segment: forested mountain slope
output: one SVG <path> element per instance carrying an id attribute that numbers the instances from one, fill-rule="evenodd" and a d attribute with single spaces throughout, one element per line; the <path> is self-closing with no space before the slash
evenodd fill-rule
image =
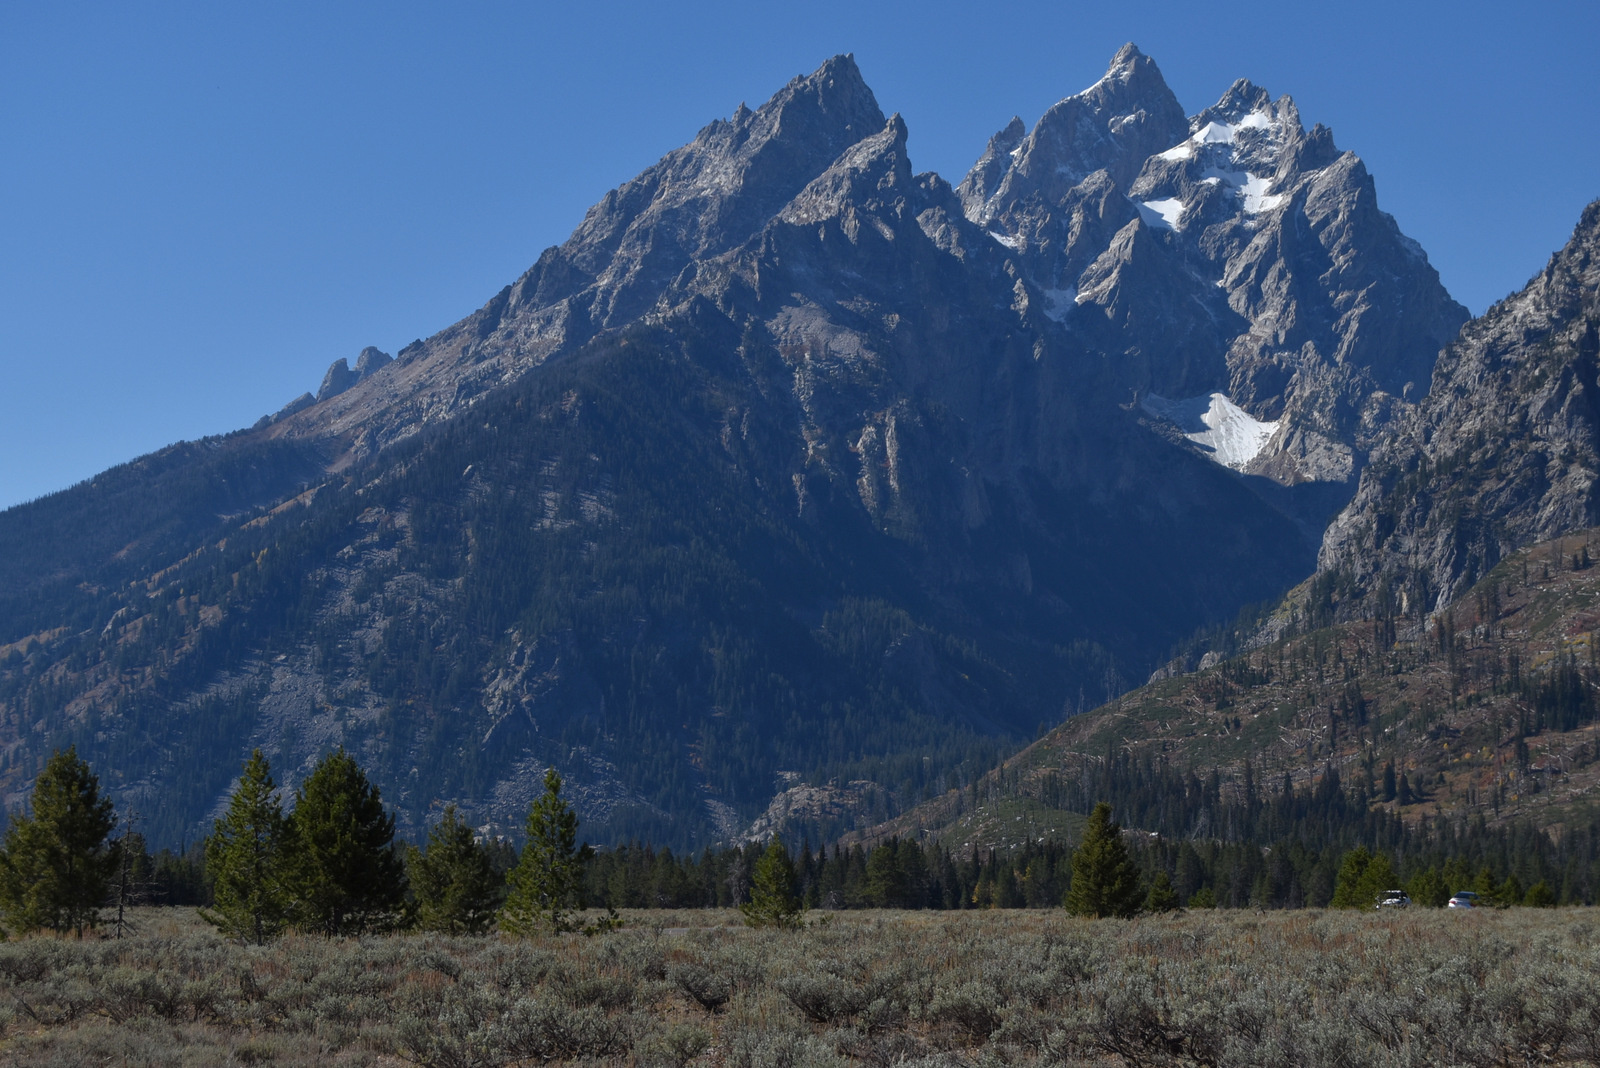
<path id="1" fill-rule="evenodd" d="M 1182 838 L 1235 840 L 1247 831 L 1221 817 L 1227 807 L 1291 796 L 1339 798 L 1323 822 L 1359 824 L 1376 811 L 1414 827 L 1421 821 L 1484 819 L 1492 826 L 1527 823 L 1559 833 L 1569 823 L 1587 827 L 1600 813 L 1600 531 L 1591 529 L 1512 554 L 1451 606 L 1434 614 L 1332 624 L 1331 584 L 1320 582 L 1295 635 L 1185 674 L 1158 679 L 1087 714 L 1070 719 L 970 786 L 913 810 L 863 835 L 870 841 L 893 835 L 939 838 L 948 845 L 1012 846 L 1074 826 L 1097 800 L 1112 799 L 1126 825 Z"/>

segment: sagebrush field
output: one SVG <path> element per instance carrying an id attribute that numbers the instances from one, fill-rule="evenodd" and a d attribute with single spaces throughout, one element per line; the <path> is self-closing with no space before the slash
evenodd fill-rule
<path id="1" fill-rule="evenodd" d="M 1320 1066 L 1590 1064 L 1600 1061 L 1600 912 L 1590 909 L 1453 912 L 1195 911 L 1123 921 L 1074 919 L 1057 910 L 813 913 L 804 931 L 751 930 L 732 911 L 636 912 L 621 931 L 591 938 L 571 934 L 518 940 L 400 936 L 358 940 L 290 937 L 260 948 L 225 943 L 180 908 L 141 911 L 135 934 L 121 941 L 36 937 L 0 944 L 0 1060 L 9 1065 L 428 1065 L 443 1068 L 530 1064 L 751 1066 L 1206 1065 Z"/>

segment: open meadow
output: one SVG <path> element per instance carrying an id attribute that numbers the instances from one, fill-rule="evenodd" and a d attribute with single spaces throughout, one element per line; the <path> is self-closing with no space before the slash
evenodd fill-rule
<path id="1" fill-rule="evenodd" d="M 124 940 L 35 937 L 0 944 L 0 1060 L 9 1065 L 426 1065 L 441 1068 L 535 1064 L 821 1068 L 838 1066 L 1123 1065 L 1571 1065 L 1600 1063 L 1600 911 L 1591 908 L 1399 912 L 1202 910 L 1121 920 L 1076 920 L 1060 910 L 812 913 L 806 930 L 748 929 L 734 910 L 626 912 L 624 929 L 595 937 L 567 934 L 516 940 L 409 935 L 342 940 L 292 935 L 259 948 L 223 942 L 188 909 L 142 909 Z"/>

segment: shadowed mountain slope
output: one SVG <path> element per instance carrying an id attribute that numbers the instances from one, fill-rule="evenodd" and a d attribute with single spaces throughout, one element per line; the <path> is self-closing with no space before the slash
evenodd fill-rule
<path id="1" fill-rule="evenodd" d="M 796 811 L 793 791 L 853 782 L 885 810 L 940 792 L 1064 714 L 1098 705 L 1146 675 L 1184 635 L 1278 594 L 1310 573 L 1320 527 L 1287 488 L 1305 473 L 1255 473 L 1261 426 L 1293 408 L 1296 387 L 1240 393 L 1256 357 L 1296 360 L 1288 381 L 1326 381 L 1363 416 L 1323 428 L 1357 469 L 1361 435 L 1395 410 L 1383 390 L 1428 363 L 1454 312 L 1431 270 L 1376 209 L 1360 163 L 1301 131 L 1291 105 L 1237 85 L 1213 111 L 1186 121 L 1151 62 L 1129 46 L 1097 87 L 1053 108 L 1012 161 L 956 188 L 911 166 L 901 117 L 885 118 L 849 56 L 836 57 L 753 111 L 742 108 L 598 203 L 570 238 L 470 317 L 389 357 L 373 348 L 331 367 L 320 388 L 240 435 L 173 449 L 0 516 L 0 543 L 25 547 L 0 573 L 0 787 L 14 804 L 53 747 L 76 743 L 161 842 L 202 832 L 250 747 L 261 746 L 289 787 L 332 745 L 354 751 L 413 833 L 446 801 L 483 826 L 514 830 L 550 764 L 560 768 L 592 838 L 695 846 L 737 834 L 778 804 L 819 838 L 849 827 L 862 813 Z M 1171 190 L 1194 199 L 1174 223 L 1144 202 Z M 1229 185 L 1172 154 L 1241 168 Z M 1295 278 L 1293 299 L 1256 300 L 1269 279 Z M 1190 396 L 1227 387 L 1241 405 Z"/>

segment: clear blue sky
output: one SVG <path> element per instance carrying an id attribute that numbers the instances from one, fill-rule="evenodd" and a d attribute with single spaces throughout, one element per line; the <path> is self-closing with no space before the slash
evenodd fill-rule
<path id="1" fill-rule="evenodd" d="M 1322 122 L 1375 173 L 1381 202 L 1426 249 L 1453 294 L 1476 313 L 1525 282 L 1566 239 L 1584 204 L 1600 195 L 1600 5 L 1591 0 L 1519 4 L 1372 2 L 1325 4 L 850 2 L 769 3 L 85 4 L 53 2 L 0 4 L 0 507 L 43 494 L 172 441 L 239 428 L 317 384 L 328 363 L 372 343 L 390 352 L 469 313 L 571 231 L 589 205 L 744 100 L 753 106 L 833 53 L 853 52 L 885 111 L 905 114 L 914 164 L 956 181 L 1012 113 L 1031 123 L 1051 103 L 1094 82 L 1117 47 L 1131 39 L 1156 60 L 1188 112 L 1209 105 L 1239 76 L 1295 98 L 1307 123 Z"/>

